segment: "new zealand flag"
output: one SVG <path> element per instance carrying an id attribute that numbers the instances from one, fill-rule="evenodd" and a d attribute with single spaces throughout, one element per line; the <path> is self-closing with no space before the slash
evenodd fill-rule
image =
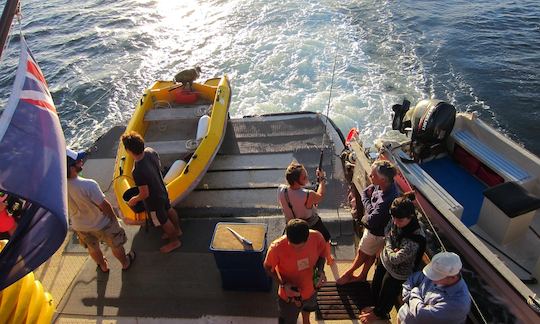
<path id="1" fill-rule="evenodd" d="M 67 190 L 65 141 L 58 116 L 44 77 L 32 55 L 22 35 L 21 36 L 21 54 L 13 88 L 7 104 L 0 118 L 0 191 L 21 199 L 22 211 L 18 219 L 17 228 L 0 254 L 0 290 L 10 285 L 36 268 L 52 256 L 64 241 L 67 231 Z"/>

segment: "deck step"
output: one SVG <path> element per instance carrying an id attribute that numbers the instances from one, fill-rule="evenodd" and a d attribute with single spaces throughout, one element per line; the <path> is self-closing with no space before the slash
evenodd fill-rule
<path id="1" fill-rule="evenodd" d="M 281 153 L 275 154 L 272 153 L 268 154 L 255 154 L 233 155 L 218 155 L 208 171 L 249 170 L 279 169 L 285 170 L 292 161 L 293 161 L 294 157 L 293 153 Z"/>
<path id="2" fill-rule="evenodd" d="M 357 282 L 339 286 L 334 282 L 327 282 L 318 290 L 317 299 L 318 309 L 316 313 L 318 320 L 356 320 L 362 309 L 366 307 L 374 304 L 369 282 Z"/>
<path id="3" fill-rule="evenodd" d="M 202 180 L 196 189 L 213 190 L 234 189 L 269 188 L 278 188 L 280 184 L 285 183 L 284 170 L 278 170 L 244 170 L 234 171 L 212 172 L 207 173 Z"/>
<path id="4" fill-rule="evenodd" d="M 196 189 L 183 201 L 176 207 L 183 208 L 204 208 L 208 207 L 235 208 L 251 208 L 255 206 L 257 208 L 279 208 L 277 201 L 277 188 L 252 189 L 211 190 L 202 190 Z"/>
<path id="5" fill-rule="evenodd" d="M 147 142 L 144 146 L 153 148 L 157 152 L 161 155 L 168 154 L 179 154 L 177 155 L 184 154 L 194 152 L 196 148 L 188 148 L 189 146 L 188 142 L 190 142 L 193 140 L 179 140 L 175 141 L 163 141 Z"/>
<path id="6" fill-rule="evenodd" d="M 186 107 L 166 108 L 162 108 L 152 109 L 146 112 L 144 119 L 144 121 L 149 122 L 175 120 L 198 119 L 208 111 L 211 106 L 206 104 L 198 105 Z"/>

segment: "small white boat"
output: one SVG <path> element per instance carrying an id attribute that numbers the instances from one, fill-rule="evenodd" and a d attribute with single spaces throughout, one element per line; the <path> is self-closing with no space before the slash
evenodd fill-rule
<path id="1" fill-rule="evenodd" d="M 402 191 L 415 190 L 419 207 L 423 212 L 423 220 L 433 228 L 434 240 L 441 236 L 443 242 L 431 242 L 435 250 L 443 243 L 448 250 L 457 251 L 466 262 L 464 275 L 476 304 L 472 306 L 471 316 L 483 322 L 500 322 L 507 318 L 509 322 L 538 323 L 540 319 L 538 294 L 540 287 L 536 278 L 540 277 L 540 195 L 540 159 L 479 119 L 474 113 L 457 113 L 452 105 L 436 100 L 422 100 L 410 111 L 406 100 L 403 105 L 394 105 L 393 131 L 387 133 L 377 140 L 370 154 L 372 158 L 387 159 L 397 166 L 396 182 Z M 355 182 L 360 191 L 371 161 L 365 152 L 358 137 L 351 139 L 356 152 Z"/>

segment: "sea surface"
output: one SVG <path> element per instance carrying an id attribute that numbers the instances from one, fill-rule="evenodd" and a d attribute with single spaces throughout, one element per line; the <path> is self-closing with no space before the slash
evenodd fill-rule
<path id="1" fill-rule="evenodd" d="M 258 0 L 48 0 L 22 0 L 22 23 L 14 27 L 15 35 L 0 65 L 0 107 L 4 106 L 11 89 L 19 51 L 17 34 L 21 28 L 48 81 L 62 124 L 68 145 L 84 149 L 112 126 L 127 123 L 142 91 L 157 79 L 170 79 L 180 70 L 197 65 L 203 69 L 201 80 L 226 74 L 231 78 L 233 98 L 230 110 L 233 117 L 274 112 L 311 110 L 329 114 L 344 133 L 355 125 L 368 143 L 389 128 L 391 105 L 407 98 L 414 104 L 421 99 L 433 97 L 450 101 L 460 111 L 477 111 L 483 120 L 496 127 L 536 154 L 540 155 L 540 3 L 536 0 L 416 1 Z"/>

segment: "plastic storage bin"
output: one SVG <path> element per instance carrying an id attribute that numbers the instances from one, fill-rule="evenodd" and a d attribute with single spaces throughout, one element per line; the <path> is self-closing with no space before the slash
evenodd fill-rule
<path id="1" fill-rule="evenodd" d="M 223 289 L 230 290 L 253 291 L 267 291 L 271 288 L 272 280 L 266 273 L 263 266 L 267 245 L 266 239 L 267 225 L 262 223 L 231 223 L 221 222 L 216 224 L 209 250 L 213 253 L 216 263 L 221 275 Z M 228 229 L 229 227 L 253 243 L 251 246 L 244 244 L 231 233 Z"/>

